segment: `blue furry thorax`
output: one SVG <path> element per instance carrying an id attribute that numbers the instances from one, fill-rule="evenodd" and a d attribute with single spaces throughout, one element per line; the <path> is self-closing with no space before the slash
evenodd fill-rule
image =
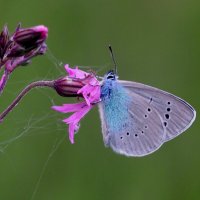
<path id="1" fill-rule="evenodd" d="M 106 79 L 103 83 L 101 87 L 101 101 L 102 101 L 106 104 L 112 102 L 112 104 L 115 103 L 121 103 L 126 99 L 128 94 L 126 89 L 116 80 Z"/>
<path id="2" fill-rule="evenodd" d="M 113 89 L 116 90 L 118 85 L 116 82 L 116 80 L 114 80 L 106 79 L 103 83 L 103 85 L 101 87 L 101 98 L 104 102 L 108 97 L 108 99 L 112 97 L 113 95 L 113 91 L 114 93 Z"/>
<path id="3" fill-rule="evenodd" d="M 101 99 L 102 109 L 104 110 L 105 118 L 105 119 L 111 130 L 119 130 L 119 127 L 123 127 L 121 123 L 128 117 L 128 113 L 127 110 L 130 104 L 130 98 L 127 89 L 126 89 L 119 83 L 117 79 L 109 79 L 105 78 L 103 83 L 101 87 Z"/>

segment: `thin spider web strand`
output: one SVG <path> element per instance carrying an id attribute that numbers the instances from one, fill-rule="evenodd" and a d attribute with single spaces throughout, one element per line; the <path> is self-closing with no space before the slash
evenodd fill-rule
<path id="1" fill-rule="evenodd" d="M 48 125 L 52 123 L 43 123 L 40 127 L 38 124 L 46 120 L 51 118 L 54 119 L 57 114 L 53 115 L 49 115 L 49 113 L 43 115 L 40 118 L 36 117 L 35 120 L 33 115 L 29 118 L 27 123 L 24 127 L 22 131 L 16 131 L 18 132 L 17 136 L 12 137 L 9 139 L 2 142 L 0 142 L 0 153 L 5 154 L 7 149 L 10 145 L 26 136 L 30 136 L 33 134 L 35 135 L 39 132 L 34 130 L 48 130 Z M 50 160 L 64 140 L 66 136 L 66 134 L 64 134 L 59 141 L 58 136 L 57 136 L 49 154 L 42 168 L 37 181 L 30 199 L 33 200 L 35 197 L 39 189 L 41 181 L 43 177 L 48 166 Z M 58 61 L 52 53 L 50 57 L 48 53 L 47 58 L 49 56 L 49 59 L 54 65 L 60 74 L 63 75 L 64 72 L 65 74 L 65 70 L 63 70 L 63 63 Z M 57 126 L 56 130 L 58 131 L 62 131 L 66 129 L 62 127 L 61 122 L 57 123 L 56 122 Z M 48 96 L 48 98 L 51 103 L 51 104 L 55 105 L 54 100 L 46 94 L 44 96 Z M 42 78 L 46 78 L 48 77 L 52 70 L 48 70 L 48 71 L 45 77 Z M 10 92 L 11 94 L 15 94 L 15 92 Z M 102 69 L 101 67 L 98 71 L 99 71 L 103 70 Z M 20 81 L 18 81 L 17 84 L 20 84 Z M 41 89 L 40 92 L 44 95 L 44 92 L 41 92 Z M 58 66 L 61 66 L 62 64 L 62 69 Z M 44 131 L 43 132 L 42 134 L 44 134 Z M 21 121 L 24 122 L 24 120 Z M 91 66 L 90 69 L 92 68 Z"/>
<path id="2" fill-rule="evenodd" d="M 58 114 L 51 115 L 53 116 L 51 118 L 48 112 L 47 114 L 39 118 L 37 116 L 36 121 L 33 116 L 30 117 L 28 121 L 28 122 L 23 129 L 23 131 L 21 131 L 20 130 L 20 134 L 15 133 L 16 136 L 12 137 L 9 139 L 5 140 L 2 142 L 0 142 L 0 153 L 5 153 L 5 150 L 14 142 L 28 135 L 31 136 L 32 132 L 36 130 L 43 130 L 51 123 L 47 123 L 40 126 L 36 125 L 42 121 L 45 121 L 45 119 L 56 118 L 54 117 Z M 58 61 L 58 60 L 52 53 L 49 48 L 49 54 L 46 55 L 49 56 L 49 60 L 53 63 L 58 71 L 61 72 L 61 70 L 58 66 L 64 65 L 63 64 L 63 63 Z M 54 100 L 39 88 L 35 88 L 38 90 L 44 95 L 48 98 L 52 105 L 55 105 Z M 16 95 L 17 92 L 8 91 L 8 93 L 13 94 L 11 95 Z M 15 81 L 15 85 L 16 84 L 19 84 L 23 82 L 24 81 Z M 59 130 L 57 127 L 57 131 L 62 131 L 65 129 L 59 127 Z M 51 69 L 47 72 L 49 74 L 51 71 Z M 48 77 L 47 73 L 46 76 L 44 77 Z M 43 76 L 43 80 L 45 80 L 45 79 Z M 35 78 L 32 80 L 36 80 Z M 10 84 L 14 84 L 14 83 L 12 83 Z M 23 122 L 25 121 L 23 120 L 22 120 Z M 45 129 L 48 130 L 48 128 Z M 17 131 L 15 132 L 19 132 L 19 131 Z"/>
<path id="3" fill-rule="evenodd" d="M 29 136 L 32 131 L 39 130 L 39 129 L 42 130 L 46 128 L 44 127 L 46 127 L 51 124 L 50 122 L 45 124 L 43 123 L 44 124 L 40 127 L 36 125 L 41 122 L 44 121 L 48 118 L 49 119 L 54 119 L 56 115 L 56 114 L 49 115 L 51 114 L 47 113 L 48 114 L 44 115 L 40 118 L 38 118 L 38 117 L 34 119 L 33 115 L 30 117 L 26 125 L 23 129 L 25 130 L 19 132 L 21 133 L 16 135 L 18 136 L 14 136 L 9 139 L 2 142 L 0 142 L 0 150 L 2 149 L 4 150 L 9 147 L 8 146 L 14 142 L 15 142 L 23 137 L 27 136 L 28 134 Z M 48 129 L 48 128 L 46 129 L 47 131 Z"/>
<path id="4" fill-rule="evenodd" d="M 15 141 L 24 136 L 26 133 L 30 128 L 30 124 L 29 124 L 32 117 L 32 115 L 28 122 L 29 127 L 28 125 L 27 128 L 25 126 L 24 129 L 22 132 L 19 132 L 21 133 L 16 136 L 2 142 L 0 142 L 0 146 L 3 146 L 3 149 L 7 148 L 9 145 L 10 144 Z M 4 146 L 5 144 L 6 146 L 7 147 Z"/>
<path id="5" fill-rule="evenodd" d="M 63 70 L 59 67 L 63 65 L 63 62 L 59 61 L 53 54 L 49 47 L 48 48 L 46 55 L 46 58 L 52 63 L 53 63 L 56 68 L 60 74 L 63 74 Z"/>
<path id="6" fill-rule="evenodd" d="M 43 166 L 38 179 L 35 186 L 31 197 L 30 200 L 33 200 L 34 199 L 36 194 L 38 190 L 42 179 L 47 168 L 49 162 L 51 158 L 60 146 L 64 140 L 65 138 L 65 136 L 63 136 L 57 143 L 58 137 L 55 142 L 52 146 L 51 150 Z"/>

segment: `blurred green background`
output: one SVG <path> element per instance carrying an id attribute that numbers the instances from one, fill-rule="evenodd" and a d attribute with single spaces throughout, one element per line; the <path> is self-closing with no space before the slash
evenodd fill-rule
<path id="1" fill-rule="evenodd" d="M 74 101 L 75 100 L 60 97 L 53 91 L 49 89 L 35 89 L 10 113 L 0 127 L 0 200 L 62 200 L 66 199 L 75 200 L 108 200 L 112 199 L 117 200 L 137 200 L 200 199 L 200 122 L 198 116 L 192 127 L 179 137 L 167 143 L 160 149 L 147 157 L 139 158 L 129 158 L 115 154 L 111 150 L 104 147 L 98 110 L 94 108 L 82 122 L 80 131 L 75 137 L 75 144 L 71 145 L 68 139 L 67 126 L 60 121 L 66 116 L 50 109 L 51 106 Z M 0 108 L 1 112 L 27 84 L 35 80 L 56 78 L 65 73 L 62 63 L 87 66 L 99 71 L 99 75 L 103 75 L 112 65 L 107 45 L 112 44 L 118 64 L 118 70 L 121 79 L 132 80 L 145 83 L 166 90 L 179 96 L 191 103 L 197 111 L 197 116 L 200 108 L 199 104 L 200 44 L 200 2 L 196 0 L 170 0 L 166 1 L 162 0 L 123 0 L 84 0 L 31 1 L 17 0 L 6 1 L 0 0 L 1 13 L 0 26 L 7 24 L 12 32 L 20 21 L 25 28 L 44 23 L 49 29 L 49 35 L 47 43 L 50 50 L 48 55 L 36 58 L 30 66 L 20 68 L 13 73 L 1 98 Z"/>

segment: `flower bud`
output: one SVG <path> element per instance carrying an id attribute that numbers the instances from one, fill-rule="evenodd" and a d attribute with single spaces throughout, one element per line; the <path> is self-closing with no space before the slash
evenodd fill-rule
<path id="1" fill-rule="evenodd" d="M 8 49 L 7 48 L 7 52 L 5 53 L 8 53 L 4 55 L 9 58 L 15 57 L 19 57 L 22 56 L 26 53 L 26 49 L 23 47 L 17 44 L 11 43 Z"/>
<path id="2" fill-rule="evenodd" d="M 21 28 L 21 25 L 19 24 L 16 29 L 14 33 L 10 36 L 6 25 L 3 30 L 0 34 L 0 69 L 4 67 L 4 75 L 6 72 L 7 76 L 3 75 L 0 81 L 0 93 L 2 92 L 5 86 L 9 76 L 17 67 L 27 65 L 31 62 L 31 59 L 39 55 L 43 55 L 46 51 L 48 46 L 44 43 L 48 35 L 48 28 L 42 25 L 37 26 L 29 28 Z"/>
<path id="3" fill-rule="evenodd" d="M 37 48 L 44 43 L 48 35 L 48 28 L 42 25 L 41 25 L 30 28 L 21 28 L 17 29 L 13 37 L 13 41 L 15 42 L 22 47 L 27 51 L 32 51 L 30 50 L 35 49 Z"/>
<path id="4" fill-rule="evenodd" d="M 60 78 L 56 80 L 55 79 L 54 86 L 54 87 L 57 93 L 62 96 L 67 97 L 76 97 L 80 96 L 81 98 L 82 94 L 77 94 L 78 92 L 84 85 L 80 80 L 68 77 L 69 76 L 65 76 L 65 77 Z"/>

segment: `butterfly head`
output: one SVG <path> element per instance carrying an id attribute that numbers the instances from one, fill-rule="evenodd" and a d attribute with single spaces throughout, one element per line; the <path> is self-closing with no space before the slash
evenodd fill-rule
<path id="1" fill-rule="evenodd" d="M 115 74 L 114 70 L 112 70 L 108 71 L 108 73 L 106 75 L 106 79 L 109 80 L 116 80 L 117 79 L 117 75 Z"/>

